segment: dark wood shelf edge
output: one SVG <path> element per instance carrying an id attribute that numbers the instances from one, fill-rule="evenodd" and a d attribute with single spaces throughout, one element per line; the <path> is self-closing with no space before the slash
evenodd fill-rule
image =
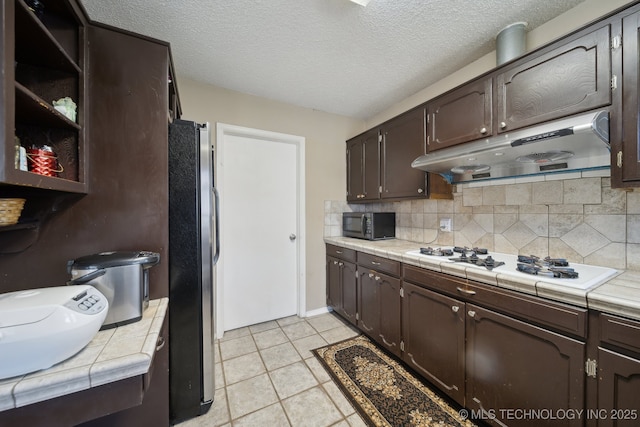
<path id="1" fill-rule="evenodd" d="M 29 113 L 33 113 L 38 118 L 43 118 L 50 124 L 57 127 L 77 130 L 81 130 L 81 126 L 77 123 L 70 120 L 65 116 L 59 112 L 50 104 L 21 84 L 16 81 L 15 83 L 16 93 L 16 107 L 20 105 L 28 110 Z"/>
<path id="2" fill-rule="evenodd" d="M 7 171 L 3 181 L 5 183 L 20 187 L 30 187 L 48 190 L 53 190 L 68 193 L 73 193 L 86 194 L 88 193 L 86 184 L 81 182 L 68 180 L 63 178 L 51 177 L 21 170 L 12 169 Z"/>
<path id="3" fill-rule="evenodd" d="M 21 230 L 34 229 L 39 227 L 40 222 L 36 220 L 29 220 L 24 222 L 20 222 L 12 225 L 0 226 L 0 233 L 3 232 L 14 231 Z"/>
<path id="4" fill-rule="evenodd" d="M 19 253 L 24 251 L 33 245 L 38 239 L 40 235 L 40 221 L 35 221 L 32 223 L 18 224 L 10 226 L 0 227 L 0 255 L 13 254 Z"/>

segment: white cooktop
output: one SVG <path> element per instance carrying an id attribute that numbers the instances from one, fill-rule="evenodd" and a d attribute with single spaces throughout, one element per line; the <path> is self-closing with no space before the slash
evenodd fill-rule
<path id="1" fill-rule="evenodd" d="M 504 275 L 536 280 L 542 282 L 551 283 L 555 285 L 584 290 L 590 289 L 605 282 L 610 278 L 618 273 L 616 269 L 570 262 L 569 267 L 574 269 L 580 275 L 576 278 L 560 278 L 550 277 L 546 275 L 534 275 L 522 272 L 517 270 L 517 255 L 499 253 L 491 251 L 487 254 L 493 257 L 495 261 L 501 261 L 506 264 L 492 269 L 491 271 L 497 275 Z M 456 252 L 451 256 L 438 256 L 421 254 L 419 249 L 408 251 L 406 255 L 416 256 L 420 259 L 428 260 L 429 262 L 439 264 L 451 264 L 455 263 L 465 268 L 478 269 L 489 271 L 486 267 L 469 263 L 452 261 L 450 258 L 458 258 L 461 254 Z M 439 247 L 433 249 L 452 249 L 452 247 Z M 479 253 L 478 257 L 484 259 L 488 255 L 480 255 Z M 472 253 L 467 253 L 468 257 Z"/>

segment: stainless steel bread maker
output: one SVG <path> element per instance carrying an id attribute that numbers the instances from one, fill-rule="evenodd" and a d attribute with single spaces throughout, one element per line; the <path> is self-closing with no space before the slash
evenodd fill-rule
<path id="1" fill-rule="evenodd" d="M 66 285 L 74 285 L 85 284 L 93 286 L 107 297 L 109 304 L 109 310 L 101 329 L 106 329 L 138 321 L 142 318 L 143 312 L 149 303 L 149 269 L 160 261 L 160 254 L 146 251 L 137 252 L 105 252 L 86 256 L 67 262 L 67 270 L 71 275 L 71 279 Z"/>

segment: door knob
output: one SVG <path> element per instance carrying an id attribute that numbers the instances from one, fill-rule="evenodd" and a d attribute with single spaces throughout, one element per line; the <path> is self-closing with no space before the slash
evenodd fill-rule
<path id="1" fill-rule="evenodd" d="M 290 234 L 289 239 L 292 241 L 296 240 L 297 237 L 296 234 L 292 234 L 294 233 Z"/>

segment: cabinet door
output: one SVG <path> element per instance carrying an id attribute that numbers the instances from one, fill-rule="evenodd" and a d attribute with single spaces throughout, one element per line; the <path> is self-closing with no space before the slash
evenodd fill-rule
<path id="1" fill-rule="evenodd" d="M 402 327 L 404 346 L 403 360 L 461 405 L 464 405 L 464 388 L 465 303 L 408 283 L 403 282 L 404 296 L 402 303 Z"/>
<path id="2" fill-rule="evenodd" d="M 347 201 L 359 201 L 370 200 L 379 198 L 379 176 L 380 172 L 379 151 L 379 133 L 377 129 L 372 129 L 363 134 L 353 138 L 347 141 Z"/>
<path id="3" fill-rule="evenodd" d="M 327 272 L 327 305 L 334 309 L 336 311 L 341 314 L 342 301 L 341 278 L 341 270 L 339 264 L 339 260 L 333 257 L 327 256 L 327 264 L 326 268 Z"/>
<path id="4" fill-rule="evenodd" d="M 381 181 L 382 189 L 381 198 L 385 199 L 398 198 L 424 198 L 427 193 L 425 172 L 411 167 L 411 163 L 418 157 L 426 153 L 426 134 L 425 109 L 421 107 L 386 122 L 381 129 L 382 137 L 381 154 Z"/>
<path id="5" fill-rule="evenodd" d="M 599 347 L 598 352 L 598 408 L 600 416 L 598 422 L 598 427 L 621 426 L 637 426 L 640 422 L 640 404 L 639 400 L 640 392 L 640 361 Z"/>
<path id="6" fill-rule="evenodd" d="M 467 142 L 491 135 L 492 131 L 492 78 L 485 78 L 465 85 L 433 101 L 429 102 L 427 107 L 428 117 L 428 140 L 427 151 L 429 152 Z"/>
<path id="7" fill-rule="evenodd" d="M 357 314 L 357 278 L 356 265 L 353 263 L 343 261 L 339 262 L 340 268 L 342 295 L 341 293 L 342 303 L 342 313 L 346 320 L 355 325 L 357 324 L 356 316 Z"/>
<path id="8" fill-rule="evenodd" d="M 541 420 L 524 417 L 509 416 L 508 409 L 545 410 L 555 413 L 559 410 L 584 410 L 584 378 L 585 344 L 471 304 L 467 304 L 466 325 L 467 350 L 466 357 L 466 406 L 473 410 L 493 411 L 498 425 L 521 426 L 541 426 Z M 582 426 L 584 420 L 579 418 L 573 419 L 566 418 L 546 421 L 544 425 L 565 426 Z"/>
<path id="9" fill-rule="evenodd" d="M 363 145 L 361 137 L 357 137 L 347 141 L 346 159 L 347 169 L 347 201 L 359 201 L 364 193 L 364 180 Z"/>
<path id="10" fill-rule="evenodd" d="M 640 99 L 638 95 L 638 85 L 640 81 L 639 63 L 640 53 L 640 46 L 638 40 L 640 36 L 640 13 L 636 13 L 623 19 L 623 72 L 622 76 L 623 82 L 623 106 L 622 147 L 614 151 L 612 166 L 612 185 L 617 186 L 640 185 L 640 130 L 638 124 L 638 116 L 640 112 Z M 611 130 L 615 139 L 616 129 Z M 612 138 L 612 146 L 616 140 Z"/>
<path id="11" fill-rule="evenodd" d="M 610 28 L 605 26 L 540 56 L 511 67 L 496 76 L 497 96 L 497 112 L 498 132 L 505 132 L 570 115 L 611 104 L 611 82 Z"/>
<path id="12" fill-rule="evenodd" d="M 363 179 L 364 190 L 362 200 L 377 200 L 380 196 L 380 139 L 378 130 L 374 129 L 366 133 L 363 142 L 363 155 L 364 175 Z"/>
<path id="13" fill-rule="evenodd" d="M 378 283 L 379 289 L 379 307 L 380 317 L 378 337 L 378 342 L 391 352 L 400 357 L 401 355 L 400 345 L 401 337 L 401 298 L 400 294 L 401 284 L 401 280 L 381 273 L 377 273 L 374 279 Z"/>
<path id="14" fill-rule="evenodd" d="M 379 302 L 379 287 L 377 281 L 375 280 L 376 274 L 375 272 L 369 270 L 357 273 L 359 277 L 358 284 L 359 312 L 358 327 L 369 336 L 375 339 L 379 330 L 380 319 Z"/>

